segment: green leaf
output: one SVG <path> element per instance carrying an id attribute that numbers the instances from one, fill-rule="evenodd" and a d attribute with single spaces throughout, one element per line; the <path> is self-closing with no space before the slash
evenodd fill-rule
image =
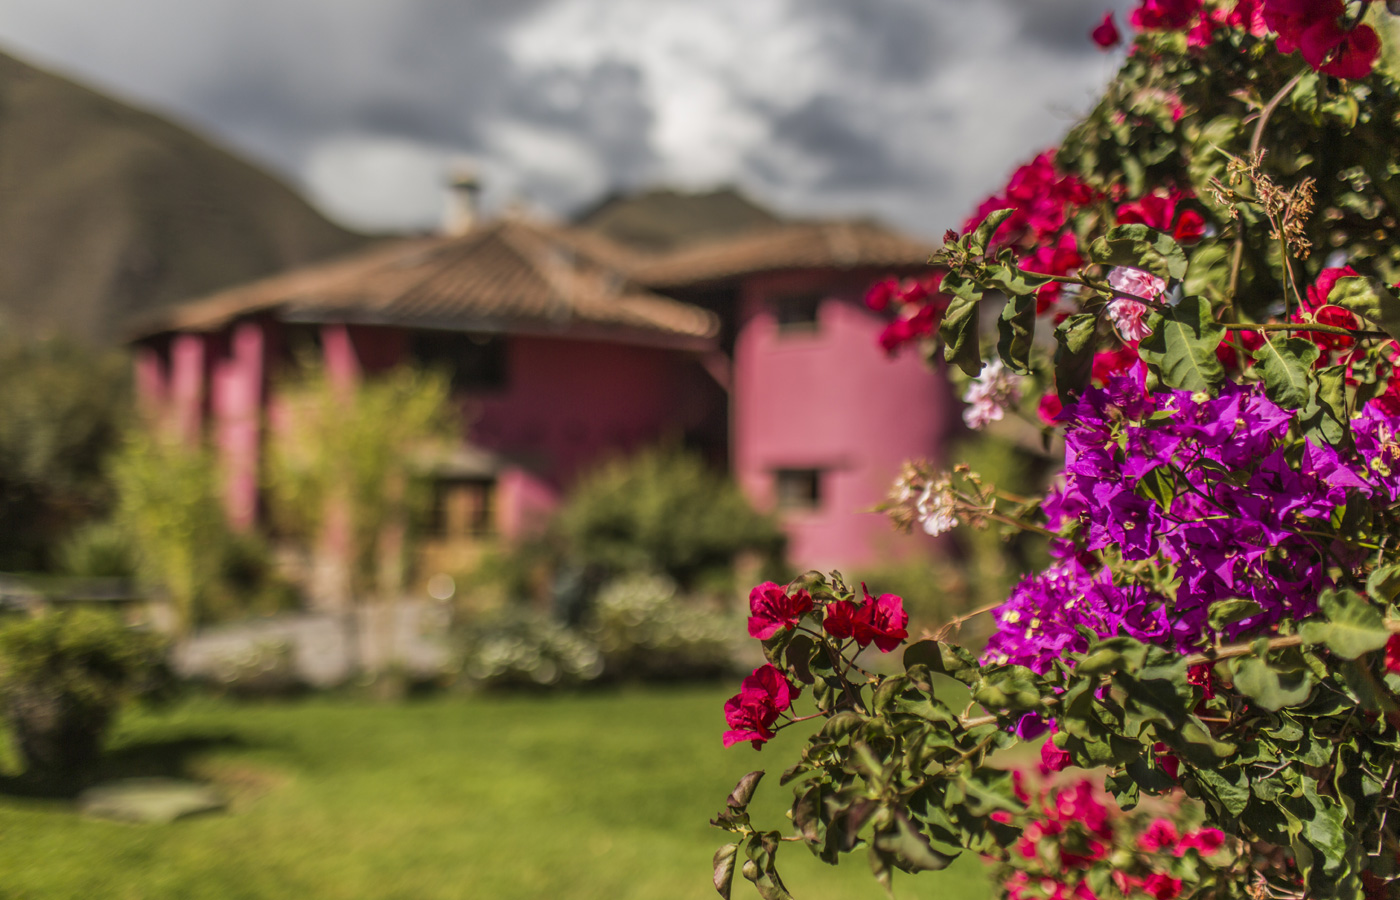
<path id="1" fill-rule="evenodd" d="M 1320 352 L 1316 344 L 1303 338 L 1283 338 L 1275 337 L 1268 340 L 1252 354 L 1264 381 L 1266 397 L 1285 409 L 1300 409 L 1306 405 L 1310 397 L 1310 374 Z"/>
<path id="2" fill-rule="evenodd" d="M 1188 261 L 1183 251 L 1171 236 L 1142 224 L 1118 225 L 1090 244 L 1089 255 L 1092 262 L 1107 266 L 1126 266 L 1148 271 L 1160 277 L 1179 280 L 1185 277 L 1188 269 Z"/>
<path id="3" fill-rule="evenodd" d="M 973 232 L 967 247 L 974 254 L 980 256 L 985 255 L 996 232 L 1003 223 L 1016 212 L 1015 208 L 1006 208 L 993 211 L 986 216 Z"/>
<path id="4" fill-rule="evenodd" d="M 961 647 L 934 640 L 920 640 L 907 647 L 903 656 L 903 664 L 907 671 L 915 665 L 925 665 L 930 671 L 955 678 L 959 673 L 977 668 L 976 659 Z"/>
<path id="5" fill-rule="evenodd" d="M 1036 295 L 1033 291 L 1027 294 L 1011 294 L 998 320 L 999 341 L 998 352 L 1006 366 L 1018 374 L 1029 374 L 1030 351 L 1033 343 L 1036 314 Z"/>
<path id="6" fill-rule="evenodd" d="M 764 770 L 756 770 L 742 777 L 727 799 L 726 804 L 729 808 L 738 811 L 742 811 L 746 809 L 752 798 L 758 784 L 765 775 Z"/>
<path id="7" fill-rule="evenodd" d="M 1227 626 L 1244 620 L 1260 613 L 1262 609 L 1258 603 L 1252 600 L 1240 598 L 1215 602 L 1210 606 L 1208 614 L 1209 623 L 1212 629 L 1219 630 L 1223 629 Z"/>
<path id="8" fill-rule="evenodd" d="M 1387 285 L 1375 278 L 1363 277 L 1345 277 L 1338 279 L 1328 296 L 1328 302 L 1353 312 L 1374 323 L 1393 338 L 1400 340 L 1400 301 Z"/>
<path id="9" fill-rule="evenodd" d="M 1377 569 L 1368 577 L 1366 585 L 1367 593 L 1373 598 L 1383 603 L 1393 603 L 1400 594 L 1400 564 L 1394 564 Z"/>
<path id="10" fill-rule="evenodd" d="M 737 854 L 739 843 L 732 843 L 723 846 L 717 850 L 713 858 L 713 884 L 717 892 L 726 900 L 730 898 Z"/>
<path id="11" fill-rule="evenodd" d="M 940 325 L 939 334 L 945 345 L 944 354 L 945 361 L 956 365 L 972 378 L 981 373 L 982 362 L 979 338 L 982 288 L 951 272 L 943 281 L 940 289 L 952 295 L 948 308 Z"/>
<path id="12" fill-rule="evenodd" d="M 1233 682 L 1240 691 L 1266 709 L 1275 710 L 1302 704 L 1311 693 L 1313 684 L 1312 674 L 1305 669 L 1282 671 L 1274 668 L 1264 659 L 1257 656 L 1250 656 L 1233 661 Z"/>
<path id="13" fill-rule="evenodd" d="M 1164 512 L 1169 512 L 1176 495 L 1176 481 L 1169 466 L 1162 465 L 1150 470 L 1139 478 L 1135 490 L 1138 495 L 1151 500 Z"/>
<path id="14" fill-rule="evenodd" d="M 1055 328 L 1056 345 L 1054 353 L 1055 378 L 1057 393 L 1063 403 L 1068 403 L 1081 393 L 1088 385 L 1091 377 L 1093 357 L 1097 344 L 1098 315 L 1091 313 L 1077 313 L 1069 316 Z"/>
<path id="15" fill-rule="evenodd" d="M 1139 347 L 1142 358 L 1158 375 L 1166 386 L 1193 391 L 1210 391 L 1224 379 L 1224 370 L 1216 354 L 1216 350 L 1226 330 L 1215 321 L 1209 306 L 1201 297 L 1185 297 L 1180 303 L 1160 313 L 1153 313 L 1149 320 L 1152 333 L 1142 340 Z"/>
<path id="16" fill-rule="evenodd" d="M 1319 606 L 1327 621 L 1311 620 L 1304 623 L 1299 631 L 1305 643 L 1323 644 L 1334 653 L 1346 659 L 1355 659 L 1364 654 L 1384 647 L 1390 637 L 1381 613 L 1362 596 L 1351 590 L 1336 591 L 1328 590 L 1319 599 Z"/>
<path id="17" fill-rule="evenodd" d="M 811 671 L 811 660 L 817 644 L 809 636 L 802 634 L 796 634 L 786 648 L 785 655 L 788 669 L 793 672 L 800 682 L 811 685 L 816 681 Z"/>
<path id="18" fill-rule="evenodd" d="M 1349 432 L 1345 382 L 1347 365 L 1337 365 L 1313 371 L 1313 391 L 1308 403 L 1301 411 L 1299 419 L 1305 436 L 1317 442 L 1338 446 L 1347 442 Z"/>
<path id="19" fill-rule="evenodd" d="M 933 849 L 925 835 L 915 829 L 903 813 L 896 812 L 894 828 L 876 835 L 874 841 L 876 846 L 895 857 L 893 861 L 898 868 L 908 872 L 935 871 L 944 869 L 956 859 L 957 854 L 950 856 Z"/>

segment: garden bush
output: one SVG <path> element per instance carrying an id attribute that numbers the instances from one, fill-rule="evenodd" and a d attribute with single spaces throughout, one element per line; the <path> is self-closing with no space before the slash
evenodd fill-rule
<path id="1" fill-rule="evenodd" d="M 677 584 L 666 576 L 641 573 L 622 577 L 606 584 L 597 596 L 586 633 L 597 644 L 603 656 L 605 673 L 608 677 L 631 680 L 690 680 L 712 678 L 732 672 L 736 655 L 734 618 L 713 602 L 680 595 Z"/>
<path id="2" fill-rule="evenodd" d="M 866 303 L 892 315 L 883 348 L 919 347 L 963 388 L 965 423 L 977 430 L 1014 415 L 1037 421 L 1065 464 L 1050 485 L 1027 496 L 965 465 L 945 471 L 914 461 L 891 492 L 890 512 L 897 526 L 928 531 L 1015 529 L 1041 538 L 1048 561 L 1018 582 L 991 613 L 992 635 L 980 655 L 946 639 L 910 642 L 902 598 L 852 587 L 836 572 L 752 589 L 748 630 L 768 657 L 726 705 L 725 744 L 763 747 L 781 727 L 822 719 L 781 780 L 795 791 L 789 829 L 751 822 L 748 807 L 763 771 L 744 777 L 713 822 L 735 837 L 715 855 L 714 885 L 725 898 L 739 873 L 767 900 L 789 897 L 776 864 L 784 842 L 800 843 L 828 863 L 863 848 L 877 878 L 943 868 L 964 851 L 999 861 L 1004 894 L 1012 899 L 1400 897 L 1400 551 L 1400 246 L 1400 90 L 1377 29 L 1393 37 L 1399 5 L 1337 0 L 1141 0 L 1130 18 L 1139 35 L 1105 97 L 1056 150 L 1035 157 L 946 241 L 927 278 L 876 283 Z M 1078 776 L 1044 791 L 1013 765 L 1017 746 L 1041 742 L 1039 774 L 1097 768 L 1105 792 Z M 872 645 L 882 654 L 902 649 L 902 672 L 878 675 L 859 656 Z M 1106 47 L 1121 39 L 1110 15 L 1092 33 Z M 995 340 L 983 343 L 982 312 L 995 313 Z M 1137 814 L 1155 802 L 1176 811 L 1160 818 Z"/>
<path id="3" fill-rule="evenodd" d="M 507 608 L 473 623 L 465 629 L 462 675 L 473 685 L 489 688 L 546 688 L 575 686 L 596 680 L 605 671 L 601 650 L 584 636 L 547 615 L 520 608 Z"/>
<path id="4" fill-rule="evenodd" d="M 127 628 L 113 616 L 92 610 L 78 609 L 7 621 L 0 628 L 0 691 L 7 721 L 18 750 L 32 773 L 42 776 L 71 776 L 97 760 L 105 732 L 122 703 L 135 697 L 160 691 L 168 684 L 164 638 Z"/>
<path id="5" fill-rule="evenodd" d="M 659 447 L 607 464 L 579 482 L 551 523 L 551 542 L 560 556 L 560 564 L 585 572 L 598 583 L 624 574 L 654 572 L 670 577 L 685 591 L 700 589 L 732 590 L 735 563 L 748 554 L 770 568 L 780 564 L 785 538 L 773 517 L 756 512 L 733 481 L 708 467 L 699 456 L 671 447 Z"/>

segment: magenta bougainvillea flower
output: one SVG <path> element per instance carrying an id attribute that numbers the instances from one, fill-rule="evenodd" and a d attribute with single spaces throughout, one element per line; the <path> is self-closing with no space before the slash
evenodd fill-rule
<path id="1" fill-rule="evenodd" d="M 1138 845 L 1143 851 L 1155 852 L 1168 847 L 1173 847 L 1178 840 L 1179 834 L 1175 824 L 1168 818 L 1158 818 L 1152 822 L 1144 832 L 1139 836 Z"/>
<path id="2" fill-rule="evenodd" d="M 1123 39 L 1114 19 L 1112 11 L 1106 13 L 1101 23 L 1091 31 L 1091 38 L 1098 47 L 1107 50 L 1116 47 Z"/>
<path id="3" fill-rule="evenodd" d="M 853 638 L 862 649 L 872 643 L 882 652 L 890 652 L 907 638 L 908 615 L 899 596 L 885 593 L 877 598 L 870 595 L 863 583 L 864 602 L 858 605 L 850 601 L 837 601 L 827 605 L 823 627 L 828 634 L 840 640 Z"/>
<path id="4" fill-rule="evenodd" d="M 1076 531 L 1086 550 L 1113 548 L 1127 562 L 1157 558 L 1173 569 L 1176 586 L 1170 599 L 1130 580 L 1116 580 L 1066 541 L 1052 544 L 1058 561 L 1047 570 L 1023 579 L 995 614 L 999 629 L 986 646 L 989 661 L 1021 664 L 1045 673 L 1064 652 L 1087 648 L 1081 627 L 1103 636 L 1122 635 L 1187 652 L 1220 637 L 1230 641 L 1288 618 L 1299 620 L 1315 612 L 1318 594 L 1332 584 L 1329 567 L 1350 551 L 1340 545 L 1321 550 L 1310 533 L 1344 509 L 1364 504 L 1387 505 L 1400 500 L 1400 420 L 1371 403 L 1350 423 L 1355 452 L 1287 439 L 1297 415 L 1270 402 L 1259 385 L 1225 384 L 1216 398 L 1176 390 L 1146 397 L 1131 372 L 1085 394 L 1064 412 L 1066 453 L 1065 480 L 1051 491 L 1043 506 L 1051 531 Z M 1254 600 L 1261 612 L 1218 633 L 1207 622 L 1211 604 L 1236 597 Z M 1137 485 L 1159 469 L 1175 473 L 1182 485 L 1164 504 L 1147 498 Z"/>
<path id="5" fill-rule="evenodd" d="M 1317 71 L 1340 78 L 1357 79 L 1370 74 L 1380 54 L 1380 38 L 1369 25 L 1355 24 L 1349 29 L 1342 24 L 1346 9 L 1343 0 L 1264 0 L 1262 7 L 1262 20 L 1277 35 L 1276 46 L 1281 53 L 1300 52 L 1306 62 Z"/>
<path id="6" fill-rule="evenodd" d="M 802 615 L 812 610 L 813 606 L 812 598 L 806 590 L 800 589 L 789 594 L 786 589 L 772 582 L 765 582 L 752 589 L 749 597 L 751 614 L 748 621 L 749 636 L 759 639 L 768 639 L 781 630 L 795 628 Z"/>
<path id="7" fill-rule="evenodd" d="M 726 722 L 731 728 L 724 733 L 723 742 L 725 747 L 744 741 L 750 741 L 756 750 L 774 736 L 773 726 L 782 712 L 790 708 L 792 701 L 800 694 L 800 689 L 792 686 L 782 671 L 771 665 L 764 664 L 742 681 L 740 693 L 729 699 L 725 705 Z"/>
<path id="8" fill-rule="evenodd" d="M 1184 855 L 1189 850 L 1196 850 L 1203 856 L 1208 856 L 1220 850 L 1225 845 L 1225 834 L 1218 828 L 1205 828 L 1195 831 L 1189 832 L 1182 837 L 1173 850 L 1173 854 L 1179 857 Z"/>
<path id="9" fill-rule="evenodd" d="M 864 647 L 873 642 L 881 652 L 891 652 L 908 637 L 907 627 L 908 615 L 904 609 L 902 597 L 892 594 L 882 594 L 877 598 L 870 595 L 863 582 L 862 589 L 865 600 L 856 618 L 853 636 L 859 646 Z"/>

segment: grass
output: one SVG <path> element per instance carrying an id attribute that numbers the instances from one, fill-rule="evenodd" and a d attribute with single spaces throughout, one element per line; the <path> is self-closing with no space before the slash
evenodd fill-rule
<path id="1" fill-rule="evenodd" d="M 794 755 L 800 736 L 785 733 L 763 751 L 720 747 L 722 688 L 632 690 L 571 696 L 443 697 L 397 706 L 377 706 L 336 697 L 273 705 L 243 705 L 200 698 L 159 713 L 133 713 L 122 720 L 113 739 L 112 765 L 125 771 L 193 775 L 219 783 L 233 799 L 231 811 L 156 827 L 82 820 L 62 801 L 0 795 L 0 897 L 5 900 L 311 898 L 318 900 L 433 900 L 437 898 L 667 900 L 716 897 L 709 883 L 709 859 L 724 835 L 706 824 L 740 776 L 751 768 L 782 769 Z M 800 899 L 851 900 L 883 898 L 860 852 L 833 870 L 794 844 L 786 849 L 789 885 Z M 968 900 L 991 896 L 980 862 L 963 858 L 947 871 L 895 879 L 896 896 L 949 895 Z M 780 828 L 791 793 L 775 781 L 760 788 L 755 818 Z M 741 878 L 734 897 L 758 897 Z"/>

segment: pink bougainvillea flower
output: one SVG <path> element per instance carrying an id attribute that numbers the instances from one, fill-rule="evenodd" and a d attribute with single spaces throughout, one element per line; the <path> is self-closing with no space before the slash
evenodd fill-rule
<path id="1" fill-rule="evenodd" d="M 1144 270 L 1128 267 L 1116 267 L 1110 271 L 1108 278 L 1109 285 L 1116 291 L 1129 297 L 1117 296 L 1109 302 L 1106 310 L 1108 317 L 1122 339 L 1131 342 L 1139 341 L 1151 334 L 1151 329 L 1144 321 L 1150 312 L 1148 304 L 1131 298 L 1136 297 L 1148 302 L 1155 302 L 1162 298 L 1166 289 L 1166 281 Z"/>
<path id="2" fill-rule="evenodd" d="M 1063 411 L 1063 404 L 1056 393 L 1048 393 L 1042 396 L 1037 406 L 1037 415 L 1045 425 L 1052 426 L 1057 424 Z"/>
<path id="3" fill-rule="evenodd" d="M 1178 857 L 1182 856 L 1189 850 L 1195 849 L 1203 856 L 1208 856 L 1220 850 L 1225 842 L 1225 835 L 1221 830 L 1214 828 L 1205 828 L 1185 834 L 1174 849 L 1174 855 Z"/>
<path id="4" fill-rule="evenodd" d="M 1167 847 L 1171 847 L 1177 843 L 1179 836 L 1177 829 L 1171 820 L 1164 818 L 1159 818 L 1154 820 L 1138 838 L 1138 845 L 1145 852 L 1156 852 Z"/>
<path id="5" fill-rule="evenodd" d="M 900 645 L 908 636 L 907 628 L 908 614 L 904 609 L 902 597 L 892 594 L 883 594 L 876 598 L 870 595 L 863 582 L 862 589 L 865 599 L 856 616 L 852 635 L 859 646 L 864 647 L 873 642 L 881 652 L 890 652 Z"/>
<path id="6" fill-rule="evenodd" d="M 1342 308 L 1328 303 L 1329 296 L 1336 284 L 1341 278 L 1357 276 L 1358 272 L 1348 267 L 1322 269 L 1313 285 L 1308 288 L 1301 308 L 1295 311 L 1291 320 L 1300 323 L 1313 321 L 1322 324 L 1356 329 L 1360 324 L 1353 314 Z M 1316 344 L 1323 352 L 1318 361 L 1319 366 L 1327 365 L 1329 351 L 1349 349 L 1354 343 L 1354 338 L 1348 335 L 1309 331 L 1297 333 L 1302 337 Z"/>
<path id="7" fill-rule="evenodd" d="M 801 617 L 813 608 L 812 598 L 806 590 L 800 589 L 790 594 L 782 587 L 772 582 L 765 582 L 753 588 L 749 597 L 751 614 L 748 620 L 748 629 L 750 636 L 759 639 L 768 639 L 781 630 L 790 630 L 796 627 Z"/>
<path id="8" fill-rule="evenodd" d="M 724 747 L 749 740 L 756 750 L 775 735 L 773 727 L 782 711 L 789 709 L 792 701 L 801 691 L 793 687 L 782 672 L 774 666 L 765 664 L 743 680 L 740 692 L 725 703 L 726 722 L 731 727 L 723 736 Z"/>
<path id="9" fill-rule="evenodd" d="M 1120 32 L 1115 23 L 1112 11 L 1106 13 L 1101 23 L 1091 31 L 1091 38 L 1098 47 L 1105 50 L 1112 49 L 1121 43 L 1122 37 Z"/>

